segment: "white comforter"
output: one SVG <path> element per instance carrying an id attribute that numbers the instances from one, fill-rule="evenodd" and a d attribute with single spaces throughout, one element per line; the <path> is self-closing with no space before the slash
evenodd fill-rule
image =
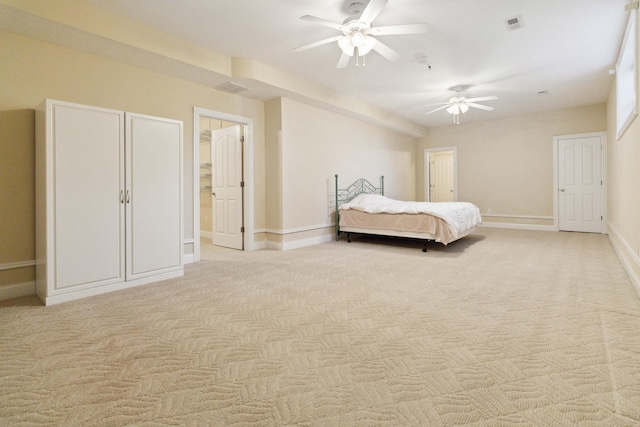
<path id="1" fill-rule="evenodd" d="M 479 208 L 473 204 L 468 202 L 410 202 L 394 200 L 380 195 L 368 194 L 360 194 L 349 202 L 342 204 L 338 209 L 343 210 L 352 209 L 373 214 L 379 213 L 396 214 L 429 214 L 442 219 L 448 224 L 450 232 L 455 239 L 462 237 L 466 235 L 482 222 Z"/>

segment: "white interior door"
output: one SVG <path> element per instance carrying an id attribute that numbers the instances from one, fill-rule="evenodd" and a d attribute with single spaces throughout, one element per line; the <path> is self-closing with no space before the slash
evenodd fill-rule
<path id="1" fill-rule="evenodd" d="M 243 249 L 243 174 L 242 166 L 243 148 L 240 124 L 219 130 L 213 131 L 211 148 L 213 169 L 212 176 L 212 208 L 213 224 L 212 241 L 214 245 L 237 249 Z"/>
<path id="2" fill-rule="evenodd" d="M 558 212 L 559 230 L 564 231 L 593 232 L 602 233 L 602 200 L 603 195 L 602 158 L 602 137 L 598 135 L 559 137 L 558 142 Z"/>
<path id="3" fill-rule="evenodd" d="M 429 153 L 429 176 L 430 196 L 429 200 L 433 202 L 448 202 L 455 201 L 454 192 L 454 157 L 452 151 L 444 151 L 440 152 L 433 152 Z"/>

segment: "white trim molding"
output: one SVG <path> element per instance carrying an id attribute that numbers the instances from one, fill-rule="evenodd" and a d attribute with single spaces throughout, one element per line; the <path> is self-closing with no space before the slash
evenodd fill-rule
<path id="1" fill-rule="evenodd" d="M 301 239 L 289 242 L 277 242 L 267 241 L 266 245 L 267 249 L 275 249 L 283 251 L 291 250 L 300 248 L 330 242 L 334 237 L 334 233 L 304 239 Z M 316 230 L 332 229 L 336 226 L 332 224 L 319 224 L 321 225 L 316 225 L 284 230 L 268 229 L 262 230 L 266 233 L 271 234 L 281 235 L 281 236 Z"/>
<path id="2" fill-rule="evenodd" d="M 628 275 L 639 297 L 640 297 L 640 257 L 618 232 L 615 228 L 608 224 L 609 232 L 609 240 L 617 256 Z"/>
<path id="3" fill-rule="evenodd" d="M 558 175 L 559 159 L 558 149 L 560 139 L 601 137 L 601 169 L 602 191 L 602 204 L 601 209 L 602 213 L 601 230 L 601 234 L 607 234 L 607 230 L 608 214 L 607 209 L 608 189 L 607 185 L 608 181 L 607 164 L 607 157 L 608 145 L 606 132 L 592 132 L 592 133 L 561 135 L 553 136 L 552 144 L 553 150 L 552 156 L 553 160 L 553 198 L 554 226 L 556 231 L 560 231 L 559 218 L 559 200 L 558 183 L 559 179 Z"/>
<path id="4" fill-rule="evenodd" d="M 492 222 L 484 222 L 479 226 L 484 227 L 491 228 L 514 229 L 521 230 L 544 231 L 558 231 L 554 226 L 550 225 L 525 224 L 521 223 L 514 223 Z"/>
<path id="5" fill-rule="evenodd" d="M 523 223 L 517 223 L 484 221 L 485 218 L 509 218 L 516 219 L 537 220 L 554 221 L 554 216 L 517 215 L 509 214 L 482 213 L 483 222 L 480 226 L 493 228 L 512 229 L 526 230 L 543 231 L 557 231 L 554 225 L 531 224 Z"/>
<path id="6" fill-rule="evenodd" d="M 457 158 L 457 146 L 452 146 L 450 147 L 440 147 L 424 149 L 423 156 L 423 167 L 424 165 L 423 176 L 424 194 L 423 196 L 425 201 L 431 201 L 430 192 L 430 169 L 431 171 L 430 162 L 430 154 L 436 152 L 453 152 L 453 166 L 454 196 L 454 201 L 458 200 Z"/>
<path id="7" fill-rule="evenodd" d="M 284 235 L 316 230 L 326 228 L 335 227 L 335 224 L 322 224 L 320 225 L 316 225 L 296 228 L 294 229 L 281 230 L 273 229 L 266 229 L 262 231 L 264 232 L 272 234 Z"/>
<path id="8" fill-rule="evenodd" d="M 36 293 L 35 281 L 29 281 L 1 286 L 0 287 L 0 301 L 5 300 L 26 296 L 35 295 Z"/>
<path id="9" fill-rule="evenodd" d="M 14 269 L 29 267 L 35 266 L 36 264 L 35 260 L 30 260 L 28 261 L 23 261 L 19 262 L 7 263 L 0 264 L 0 271 Z"/>
<path id="10" fill-rule="evenodd" d="M 31 280 L 26 282 L 14 283 L 0 286 L 0 301 L 10 299 L 36 294 L 35 281 Z M 36 265 L 35 260 L 27 260 L 29 261 L 24 261 L 0 264 L 0 271 L 32 267 Z"/>
<path id="11" fill-rule="evenodd" d="M 198 107 L 194 107 L 194 113 L 193 120 L 194 124 L 193 141 L 193 230 L 194 236 L 200 236 L 200 176 L 198 172 L 200 167 L 199 153 L 200 135 L 200 116 L 241 124 L 245 127 L 243 156 L 244 184 L 243 208 L 245 232 L 244 243 L 244 250 L 250 251 L 257 250 L 253 240 L 246 237 L 254 235 L 254 140 L 253 133 L 254 119 Z M 200 261 L 200 238 L 194 238 L 194 249 L 193 262 Z"/>

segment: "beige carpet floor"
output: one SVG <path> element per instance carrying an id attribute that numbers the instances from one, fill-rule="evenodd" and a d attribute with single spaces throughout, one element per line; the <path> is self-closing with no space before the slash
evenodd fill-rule
<path id="1" fill-rule="evenodd" d="M 425 255 L 419 242 L 363 237 L 350 244 L 343 240 L 292 251 L 260 251 L 204 250 L 204 261 L 187 266 L 185 277 L 44 308 L 34 296 L 0 303 L 0 425 L 117 426 L 121 425 L 392 426 L 640 426 L 640 300 L 604 235 L 506 230 L 483 228 L 447 247 L 433 243 Z"/>

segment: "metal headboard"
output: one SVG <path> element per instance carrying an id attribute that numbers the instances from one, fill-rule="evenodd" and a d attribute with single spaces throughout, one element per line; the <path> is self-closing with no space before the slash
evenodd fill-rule
<path id="1" fill-rule="evenodd" d="M 338 174 L 335 174 L 335 216 L 336 240 L 338 240 L 340 232 L 339 227 L 339 206 L 342 204 L 350 201 L 357 196 L 361 194 L 375 194 L 384 195 L 384 176 L 380 176 L 380 187 L 376 187 L 367 180 L 362 178 L 357 180 L 346 188 L 342 189 L 339 188 L 338 179 Z"/>

